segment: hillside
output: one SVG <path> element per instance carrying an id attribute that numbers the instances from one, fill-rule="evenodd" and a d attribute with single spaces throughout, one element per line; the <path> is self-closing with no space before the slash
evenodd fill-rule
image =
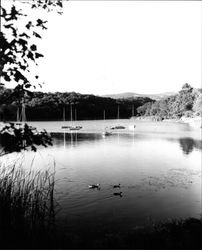
<path id="1" fill-rule="evenodd" d="M 167 97 L 170 96 L 176 95 L 176 93 L 174 92 L 167 92 L 155 94 L 139 94 L 131 92 L 124 92 L 126 93 L 115 94 L 103 95 L 103 97 L 109 97 L 115 99 L 126 99 L 130 98 L 145 97 L 150 98 L 155 100 L 159 100 Z"/>
<path id="2" fill-rule="evenodd" d="M 70 104 L 72 104 L 72 119 L 82 120 L 91 119 L 103 119 L 103 114 L 105 109 L 105 119 L 112 119 L 117 118 L 117 114 L 118 106 L 119 104 L 119 118 L 130 118 L 132 114 L 137 115 L 137 108 L 143 105 L 148 102 L 152 102 L 151 98 L 144 97 L 140 97 L 129 99 L 116 100 L 108 97 L 103 97 L 92 95 L 84 95 L 79 93 L 71 92 L 60 93 L 60 92 L 53 93 L 35 92 L 31 93 L 27 92 L 25 96 L 26 116 L 28 120 L 63 120 L 63 114 L 65 107 L 65 114 L 66 120 L 70 120 Z M 20 95 L 18 88 L 14 89 L 8 89 L 2 88 L 0 91 L 0 120 L 16 120 L 18 106 L 20 110 L 21 108 L 22 95 Z"/>
<path id="3" fill-rule="evenodd" d="M 183 117 L 183 116 L 191 118 L 195 116 L 198 116 L 202 114 L 202 90 L 200 89 L 193 88 L 190 84 L 186 83 L 182 86 L 182 88 L 177 94 L 173 96 L 169 96 L 165 98 L 157 100 L 154 102 L 148 102 L 144 104 L 144 105 L 137 108 L 137 113 L 140 115 L 138 116 L 150 118 L 157 120 L 170 119 L 178 119 Z"/>

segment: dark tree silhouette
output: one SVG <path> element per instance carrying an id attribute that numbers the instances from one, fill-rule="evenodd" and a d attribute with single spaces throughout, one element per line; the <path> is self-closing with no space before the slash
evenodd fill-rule
<path id="1" fill-rule="evenodd" d="M 2 1 L 0 0 L 0 79 L 0 87 L 11 82 L 16 83 L 16 86 L 11 96 L 8 96 L 6 100 L 0 100 L 0 105 L 5 103 L 7 99 L 15 97 L 18 103 L 28 95 L 31 97 L 31 93 L 28 89 L 35 86 L 37 82 L 41 86 L 38 75 L 34 75 L 36 82 L 35 84 L 29 76 L 33 76 L 32 68 L 29 66 L 34 63 L 37 67 L 39 58 L 43 57 L 43 53 L 39 52 L 36 44 L 31 42 L 31 38 L 41 39 L 42 37 L 39 30 L 43 30 L 47 29 L 47 21 L 36 17 L 36 21 L 30 20 L 24 24 L 23 32 L 18 27 L 18 21 L 23 18 L 27 17 L 27 14 L 17 7 L 14 0 L 10 10 L 2 6 Z M 30 148 L 35 151 L 36 149 L 36 145 L 41 145 L 45 146 L 51 144 L 51 140 L 48 136 L 47 131 L 39 132 L 26 124 L 22 125 L 20 128 L 16 128 L 15 124 L 5 125 L 1 132 L 3 139 L 3 144 L 5 152 L 19 151 L 23 149 Z M 62 8 L 62 0 L 26 0 L 21 3 L 33 9 L 41 9 L 49 11 L 54 10 L 61 14 Z"/>

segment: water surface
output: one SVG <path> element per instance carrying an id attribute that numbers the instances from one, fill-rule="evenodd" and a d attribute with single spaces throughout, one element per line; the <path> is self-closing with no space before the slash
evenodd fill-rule
<path id="1" fill-rule="evenodd" d="M 199 130 L 194 130 L 185 124 L 157 122 L 135 122 L 136 126 L 133 131 L 130 126 L 135 123 L 126 119 L 118 123 L 126 126 L 126 130 L 114 132 L 111 136 L 103 137 L 102 133 L 105 127 L 118 124 L 116 120 L 109 121 L 81 121 L 76 124 L 83 126 L 82 130 L 76 133 L 70 133 L 61 129 L 62 123 L 54 122 L 30 123 L 38 127 L 45 128 L 52 133 L 54 147 L 42 148 L 36 153 L 25 153 L 25 161 L 29 167 L 34 158 L 34 168 L 41 169 L 52 168 L 54 160 L 56 164 L 56 196 L 61 206 L 57 218 L 65 227 L 82 228 L 103 227 L 117 229 L 126 229 L 151 223 L 150 222 L 175 218 L 200 217 L 201 209 L 201 157 L 202 143 Z M 100 182 L 101 190 L 88 189 L 88 185 Z M 121 189 L 114 189 L 113 185 L 121 183 Z M 122 196 L 114 196 L 114 192 L 122 192 Z"/>

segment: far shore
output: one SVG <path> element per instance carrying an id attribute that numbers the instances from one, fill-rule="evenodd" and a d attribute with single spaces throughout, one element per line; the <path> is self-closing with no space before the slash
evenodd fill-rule
<path id="1" fill-rule="evenodd" d="M 180 118 L 161 119 L 161 118 L 153 116 L 142 116 L 138 117 L 134 117 L 130 118 L 139 121 L 155 121 L 160 122 L 158 121 L 165 122 L 173 122 L 184 123 L 188 124 L 192 127 L 197 128 L 202 128 L 202 118 L 201 116 L 191 117 L 187 117 L 183 116 Z"/>
<path id="2" fill-rule="evenodd" d="M 196 129 L 198 129 L 202 128 L 202 116 L 188 117 L 183 116 L 180 118 L 175 118 L 163 119 L 159 117 L 153 116 L 136 116 L 129 118 L 129 120 L 138 121 L 156 122 L 173 122 L 187 124 Z M 0 129 L 4 127 L 5 125 L 5 123 L 9 123 L 10 122 L 8 120 L 7 122 L 0 121 Z M 41 121 L 27 121 L 27 123 L 38 122 L 43 122 Z M 61 123 L 63 121 L 53 121 L 55 122 L 59 122 Z M 52 121 L 42 121 L 45 122 L 54 122 Z M 76 122 L 80 122 L 84 120 L 79 120 Z M 14 123 L 16 122 L 14 121 L 10 121 L 11 122 Z M 120 122 L 123 119 L 119 119 Z M 65 121 L 68 122 L 70 121 Z M 96 121 L 95 119 L 94 121 Z M 100 121 L 99 119 L 98 121 Z M 73 122 L 75 122 L 74 120 Z"/>

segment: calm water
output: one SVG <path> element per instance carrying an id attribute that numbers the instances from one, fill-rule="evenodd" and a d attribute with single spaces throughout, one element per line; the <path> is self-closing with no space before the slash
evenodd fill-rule
<path id="1" fill-rule="evenodd" d="M 57 191 L 56 196 L 60 205 L 60 211 L 57 218 L 65 227 L 84 228 L 100 227 L 125 229 L 143 225 L 151 222 L 173 218 L 200 217 L 201 211 L 201 156 L 202 144 L 200 130 L 193 130 L 186 124 L 163 122 L 135 122 L 123 119 L 118 123 L 128 127 L 125 131 L 115 132 L 112 136 L 102 137 L 104 127 L 118 124 L 115 120 L 109 121 L 81 121 L 76 124 L 83 126 L 83 130 L 76 133 L 66 133 L 61 128 L 64 123 L 55 122 L 29 123 L 40 128 L 45 128 L 52 133 L 54 145 L 48 148 L 42 148 L 36 153 L 25 153 L 25 162 L 30 164 L 34 158 L 34 168 L 46 169 L 52 168 L 54 160 L 56 164 Z M 91 190 L 87 186 L 96 183 L 101 183 L 101 190 Z M 133 123 L 137 124 L 135 130 L 127 129 Z M 121 184 L 121 189 L 113 189 L 113 184 Z M 113 195 L 112 193 L 122 191 L 122 197 Z M 70 125 L 67 121 L 65 125 Z"/>

